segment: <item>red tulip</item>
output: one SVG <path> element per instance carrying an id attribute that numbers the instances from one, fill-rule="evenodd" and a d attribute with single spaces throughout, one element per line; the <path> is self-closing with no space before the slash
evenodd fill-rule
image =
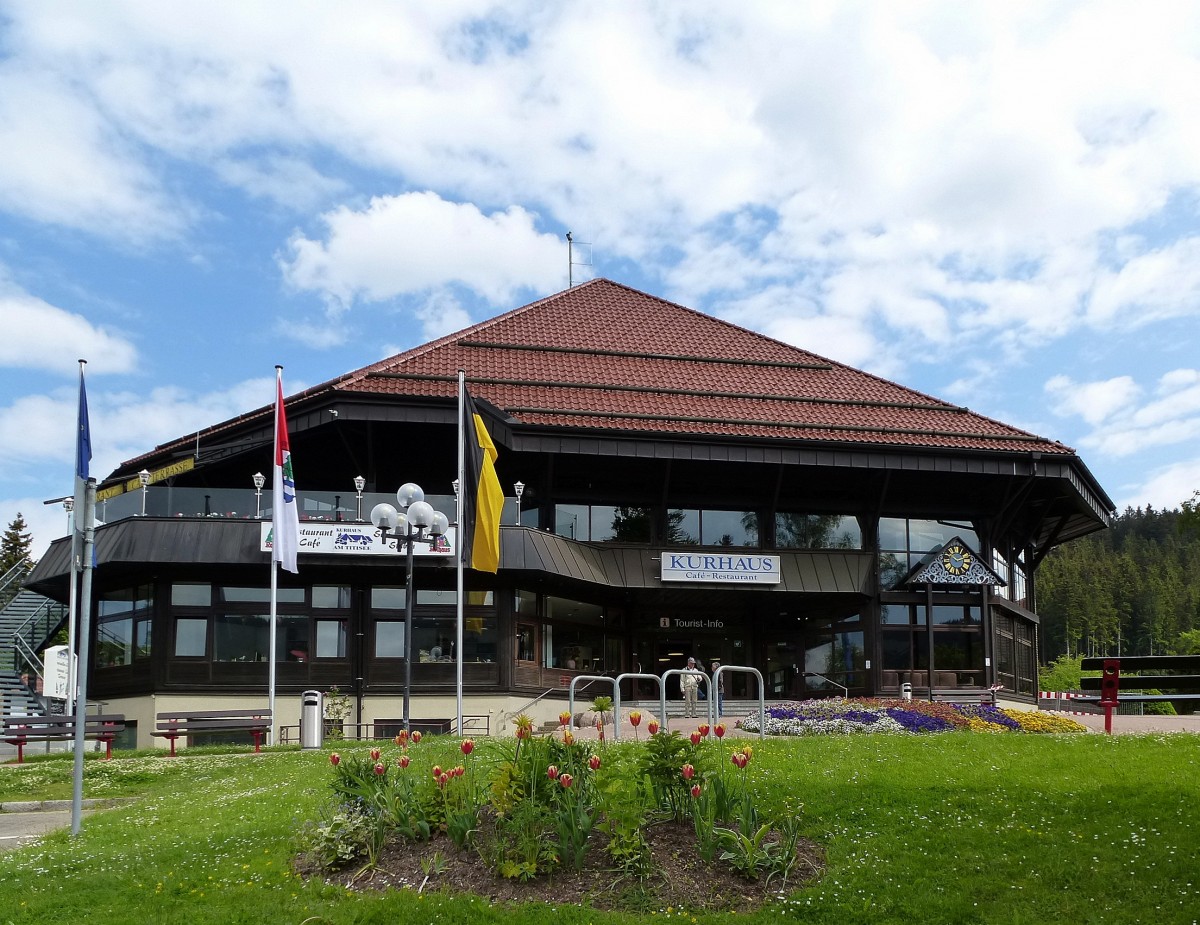
<path id="1" fill-rule="evenodd" d="M 385 774 L 387 769 L 385 765 L 381 763 L 376 763 L 374 766 L 374 772 L 377 776 L 381 776 Z"/>
<path id="2" fill-rule="evenodd" d="M 698 783 L 692 786 L 690 793 L 693 799 L 698 798 L 701 794 L 702 790 L 701 785 Z"/>
<path id="3" fill-rule="evenodd" d="M 569 788 L 573 782 L 573 778 L 569 773 L 565 773 L 559 776 L 559 782 L 564 789 Z"/>
<path id="4" fill-rule="evenodd" d="M 647 725 L 648 734 L 652 735 L 657 734 L 660 728 L 660 727 L 657 721 L 651 720 Z"/>
<path id="5" fill-rule="evenodd" d="M 723 738 L 726 732 L 726 726 L 722 723 L 718 723 L 714 728 L 714 732 L 719 739 Z"/>
<path id="6" fill-rule="evenodd" d="M 377 762 L 382 754 L 378 748 L 375 748 L 370 751 L 370 756 L 372 760 Z"/>
<path id="7" fill-rule="evenodd" d="M 634 711 L 629 714 L 629 720 L 632 726 L 636 728 L 640 725 L 642 717 L 641 713 L 638 711 Z"/>
<path id="8" fill-rule="evenodd" d="M 394 738 L 394 743 L 398 746 L 402 748 L 405 746 L 409 738 L 409 734 L 407 730 L 402 729 Z"/>
<path id="9" fill-rule="evenodd" d="M 570 724 L 571 720 L 571 712 L 563 711 L 559 716 L 560 725 L 566 726 Z"/>
<path id="10" fill-rule="evenodd" d="M 707 723 L 703 723 L 698 726 L 698 731 L 702 737 L 706 737 L 709 733 L 710 729 L 709 725 Z"/>
<path id="11" fill-rule="evenodd" d="M 465 769 L 463 765 L 459 765 L 455 767 L 453 772 L 455 777 L 461 777 L 465 773 Z"/>
<path id="12" fill-rule="evenodd" d="M 444 789 L 448 782 L 450 778 L 447 773 L 444 772 L 438 777 L 437 782 L 439 787 Z"/>
<path id="13" fill-rule="evenodd" d="M 432 775 L 435 779 L 441 776 L 443 772 L 441 766 L 436 765 L 431 769 Z"/>
<path id="14" fill-rule="evenodd" d="M 699 745 L 702 739 L 701 735 L 697 730 L 691 734 L 690 739 L 693 745 Z"/>
<path id="15" fill-rule="evenodd" d="M 599 756 L 594 754 L 589 757 L 588 764 L 591 770 L 595 771 L 599 769 L 601 765 L 601 760 Z"/>
<path id="16" fill-rule="evenodd" d="M 470 739 L 464 739 L 461 744 L 461 750 L 464 755 L 470 755 L 476 744 Z"/>
<path id="17" fill-rule="evenodd" d="M 420 742 L 422 736 L 421 732 L 417 731 L 413 731 L 410 736 L 412 743 L 416 744 Z"/>
<path id="18" fill-rule="evenodd" d="M 329 759 L 331 763 L 335 767 L 340 764 L 341 758 L 338 753 L 332 753 Z"/>
<path id="19" fill-rule="evenodd" d="M 550 765 L 547 769 L 547 775 L 550 780 L 556 780 L 559 776 L 559 772 L 558 768 L 554 765 Z"/>
<path id="20" fill-rule="evenodd" d="M 400 768 L 405 769 L 410 765 L 410 759 L 408 755 L 402 755 L 397 759 L 397 763 Z"/>
<path id="21" fill-rule="evenodd" d="M 682 766 L 681 772 L 684 779 L 686 780 L 690 780 L 694 777 L 695 771 L 694 766 L 690 763 Z"/>

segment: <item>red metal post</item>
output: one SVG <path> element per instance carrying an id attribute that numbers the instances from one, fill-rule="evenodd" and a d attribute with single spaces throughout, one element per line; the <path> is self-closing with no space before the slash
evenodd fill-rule
<path id="1" fill-rule="evenodd" d="M 1105 710 L 1105 730 L 1106 734 L 1112 735 L 1112 718 L 1113 710 L 1119 705 L 1120 662 L 1119 658 L 1104 659 L 1100 687 L 1101 691 L 1100 704 Z"/>

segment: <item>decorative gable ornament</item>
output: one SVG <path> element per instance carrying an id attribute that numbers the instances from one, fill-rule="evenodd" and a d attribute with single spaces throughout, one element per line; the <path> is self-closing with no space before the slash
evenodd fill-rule
<path id="1" fill-rule="evenodd" d="M 992 585 L 1004 586 L 1008 584 L 985 564 L 981 556 L 957 536 L 947 542 L 940 550 L 936 550 L 924 558 L 913 570 L 903 584 L 914 585 L 950 585 L 969 586 Z"/>

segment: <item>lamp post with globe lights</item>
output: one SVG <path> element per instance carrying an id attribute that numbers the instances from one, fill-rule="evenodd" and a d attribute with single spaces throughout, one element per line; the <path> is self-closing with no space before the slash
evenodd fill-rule
<path id="1" fill-rule="evenodd" d="M 406 558 L 404 646 L 405 666 L 403 697 L 403 725 L 406 731 L 410 728 L 411 677 L 412 669 L 412 630 L 414 595 L 414 543 L 421 542 L 436 543 L 437 539 L 446 533 L 449 525 L 447 517 L 424 501 L 424 493 L 420 486 L 410 482 L 402 485 L 396 495 L 399 511 L 392 504 L 382 503 L 375 506 L 370 513 L 371 523 L 381 531 L 385 539 L 397 539 L 397 549 L 403 548 Z"/>

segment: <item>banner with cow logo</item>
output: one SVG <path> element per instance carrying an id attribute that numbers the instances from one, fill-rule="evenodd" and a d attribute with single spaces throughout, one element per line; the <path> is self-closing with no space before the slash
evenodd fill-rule
<path id="1" fill-rule="evenodd" d="M 397 555 L 404 551 L 397 548 L 397 542 L 393 537 L 385 541 L 380 530 L 369 523 L 323 523 L 301 522 L 299 529 L 298 553 L 303 554 Z M 432 550 L 428 541 L 414 541 L 414 556 L 450 556 L 454 555 L 456 534 L 452 527 L 445 536 L 438 538 Z M 261 525 L 260 550 L 270 552 L 273 546 L 272 524 L 265 520 Z"/>

